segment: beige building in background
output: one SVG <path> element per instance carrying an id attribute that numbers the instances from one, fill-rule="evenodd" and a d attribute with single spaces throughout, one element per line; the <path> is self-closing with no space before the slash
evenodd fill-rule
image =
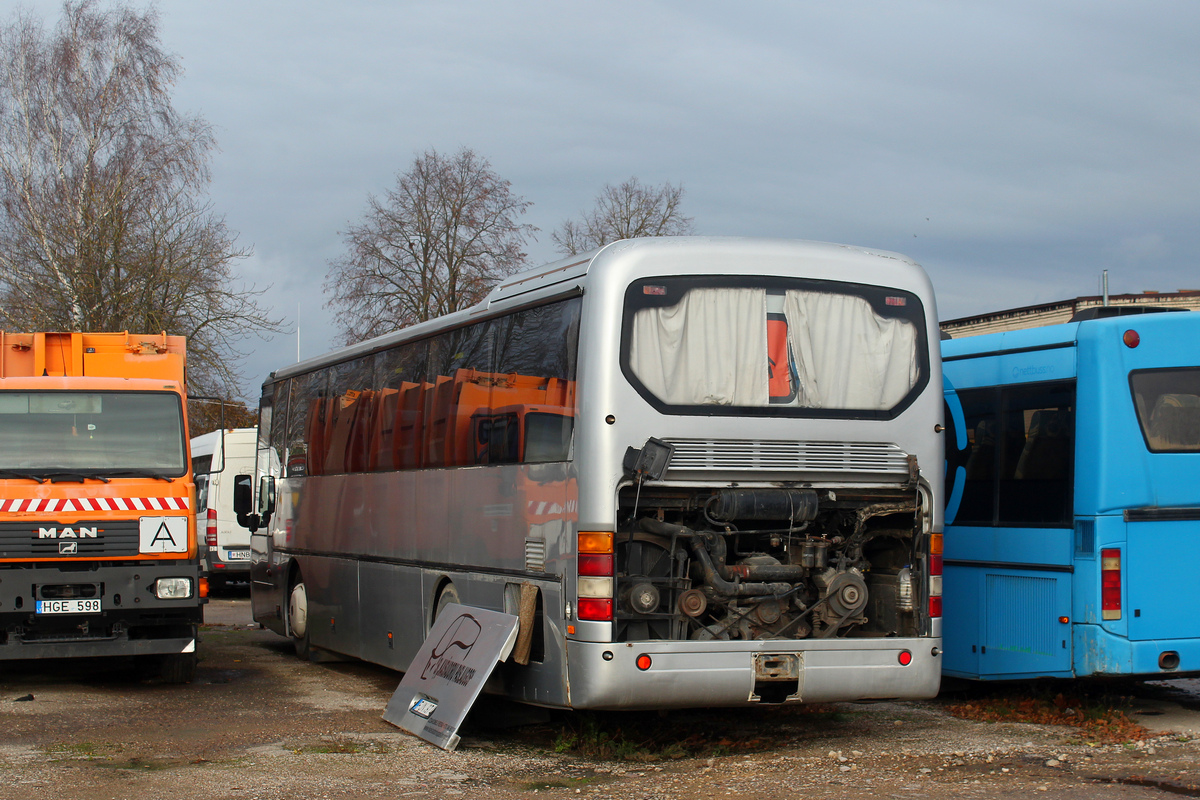
<path id="1" fill-rule="evenodd" d="M 941 330 L 955 338 L 997 332 L 1037 327 L 1069 322 L 1078 313 L 1087 309 L 1097 309 L 1091 313 L 1102 316 L 1106 313 L 1133 313 L 1160 308 L 1183 310 L 1200 310 L 1200 290 L 1180 290 L 1172 293 L 1148 291 L 1138 294 L 1109 295 L 1108 300 L 1109 308 L 1122 310 L 1118 312 L 1099 311 L 1105 307 L 1104 296 L 1088 296 L 1038 305 L 992 312 L 985 314 L 944 321 L 940 323 Z"/>

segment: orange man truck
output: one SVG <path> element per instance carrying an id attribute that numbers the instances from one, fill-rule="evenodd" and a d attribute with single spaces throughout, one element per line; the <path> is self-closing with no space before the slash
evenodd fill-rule
<path id="1" fill-rule="evenodd" d="M 195 669 L 197 632 L 207 591 L 201 580 L 194 524 L 194 487 L 188 451 L 184 337 L 119 333 L 0 333 L 0 660 L 89 656 L 131 656 L 168 682 L 190 682 Z"/>

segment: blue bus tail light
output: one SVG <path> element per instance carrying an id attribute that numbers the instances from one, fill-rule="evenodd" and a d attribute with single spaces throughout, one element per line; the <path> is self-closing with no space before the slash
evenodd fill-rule
<path id="1" fill-rule="evenodd" d="M 1101 596 L 1102 620 L 1116 620 L 1121 618 L 1122 611 L 1121 604 L 1121 558 L 1119 549 L 1101 549 Z"/>
<path id="2" fill-rule="evenodd" d="M 1122 338 L 1125 345 L 1130 348 L 1136 348 L 1140 343 L 1140 336 L 1137 331 L 1131 329 L 1125 331 Z"/>
<path id="3" fill-rule="evenodd" d="M 929 576 L 929 617 L 939 619 L 942 615 L 943 534 L 939 533 L 930 534 L 930 553 L 928 558 Z"/>

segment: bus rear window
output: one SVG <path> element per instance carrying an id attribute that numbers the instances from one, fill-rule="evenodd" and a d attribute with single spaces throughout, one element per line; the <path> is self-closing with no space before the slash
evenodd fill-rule
<path id="1" fill-rule="evenodd" d="M 871 416 L 898 413 L 927 377 L 922 306 L 915 296 L 895 290 L 837 282 L 772 278 L 692 278 L 653 279 L 631 286 L 626 296 L 623 367 L 633 383 L 656 407 L 690 413 L 784 411 L 792 408 L 797 415 Z"/>
<path id="2" fill-rule="evenodd" d="M 1153 452 L 1200 452 L 1200 367 L 1135 371 L 1129 376 L 1136 412 L 1147 447 Z"/>

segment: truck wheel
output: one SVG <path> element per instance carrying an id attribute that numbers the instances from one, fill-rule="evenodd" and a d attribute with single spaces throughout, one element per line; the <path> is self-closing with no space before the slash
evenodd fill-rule
<path id="1" fill-rule="evenodd" d="M 298 576 L 297 581 L 293 586 L 289 595 L 288 614 L 288 630 L 298 657 L 306 660 L 311 657 L 311 649 L 308 624 L 308 608 L 306 588 L 302 578 Z"/>
<path id="2" fill-rule="evenodd" d="M 193 653 L 163 655 L 160 663 L 159 676 L 164 683 L 179 684 L 190 683 L 194 679 L 197 665 L 197 656 Z"/>

